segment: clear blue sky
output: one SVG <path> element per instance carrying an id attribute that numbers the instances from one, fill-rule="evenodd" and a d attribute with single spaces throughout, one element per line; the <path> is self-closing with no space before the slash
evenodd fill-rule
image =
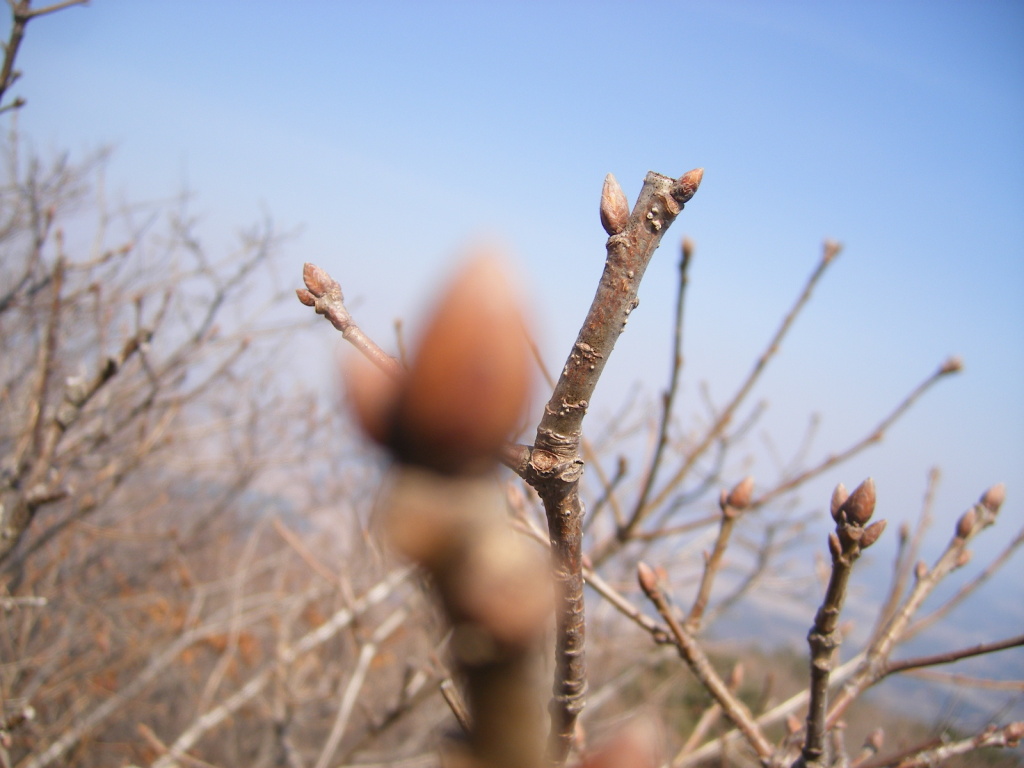
<path id="1" fill-rule="evenodd" d="M 784 448 L 793 448 L 811 411 L 826 417 L 818 454 L 856 438 L 951 353 L 964 356 L 966 372 L 940 387 L 878 448 L 825 483 L 876 476 L 883 515 L 899 521 L 916 513 L 928 467 L 938 463 L 946 473 L 939 506 L 944 540 L 956 515 L 994 481 L 1010 486 L 1004 535 L 1015 532 L 1024 493 L 1024 5 L 1018 2 L 389 2 L 287 2 L 167 0 L 98 0 L 31 24 L 19 64 L 26 74 L 15 90 L 30 100 L 19 121 L 40 151 L 116 146 L 110 185 L 131 199 L 171 195 L 185 185 L 194 190 L 212 242 L 268 212 L 282 228 L 302 227 L 285 248 L 285 274 L 297 287 L 302 261 L 318 262 L 341 280 L 367 330 L 387 341 L 395 316 L 412 318 L 454 253 L 472 236 L 493 232 L 510 245 L 535 296 L 536 323 L 553 367 L 561 365 L 601 271 L 604 238 L 596 211 L 603 177 L 613 171 L 632 201 L 648 169 L 674 175 L 703 165 L 706 179 L 659 252 L 593 409 L 596 417 L 615 409 L 628 382 L 640 378 L 653 396 L 666 379 L 677 240 L 687 232 L 698 244 L 691 285 L 684 414 L 697 410 L 697 382 L 707 378 L 719 402 L 731 394 L 815 264 L 824 236 L 841 240 L 846 248 L 759 392 L 773 407 L 766 423 Z"/>

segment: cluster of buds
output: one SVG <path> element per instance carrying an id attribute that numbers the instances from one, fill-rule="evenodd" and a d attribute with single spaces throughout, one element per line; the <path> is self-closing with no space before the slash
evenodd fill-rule
<path id="1" fill-rule="evenodd" d="M 858 486 L 852 493 L 848 493 L 843 484 L 838 484 L 833 493 L 830 508 L 832 516 L 836 523 L 836 530 L 829 535 L 829 548 L 834 561 L 844 558 L 856 558 L 862 550 L 869 547 L 878 540 L 887 525 L 885 519 L 868 524 L 875 510 L 876 500 L 875 484 L 872 478 L 868 478 Z"/>

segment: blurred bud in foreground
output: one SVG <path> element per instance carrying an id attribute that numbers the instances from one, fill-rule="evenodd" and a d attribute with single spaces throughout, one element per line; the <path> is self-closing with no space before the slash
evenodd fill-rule
<path id="1" fill-rule="evenodd" d="M 347 375 L 349 398 L 363 431 L 390 450 L 398 461 L 448 474 L 474 474 L 493 465 L 499 450 L 519 422 L 528 396 L 530 372 L 529 354 L 525 339 L 523 313 L 499 259 L 492 255 L 479 255 L 466 262 L 443 291 L 426 324 L 408 372 L 395 386 L 354 366 Z"/>

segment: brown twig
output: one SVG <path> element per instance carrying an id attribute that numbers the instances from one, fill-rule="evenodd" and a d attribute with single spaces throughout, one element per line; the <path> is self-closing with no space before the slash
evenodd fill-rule
<path id="1" fill-rule="evenodd" d="M 671 372 L 668 386 L 662 397 L 662 410 L 653 454 L 644 476 L 644 482 L 634 508 L 634 517 L 637 510 L 643 509 L 651 492 L 668 443 L 668 435 L 674 404 L 678 393 L 683 365 L 683 326 L 686 291 L 689 280 L 689 267 L 693 252 L 693 245 L 689 238 L 683 238 L 681 245 L 681 252 L 679 266 L 679 279 L 676 298 Z"/>
<path id="2" fill-rule="evenodd" d="M 976 735 L 955 741 L 937 743 L 934 739 L 894 754 L 862 763 L 857 768 L 927 768 L 938 765 L 957 755 L 969 753 L 985 747 L 1017 747 L 1024 736 L 1024 721 L 1017 721 L 1001 727 L 989 726 Z"/>
<path id="3" fill-rule="evenodd" d="M 895 662 L 889 662 L 883 666 L 882 677 L 904 671 L 952 663 L 962 659 L 996 652 L 1024 645 L 1024 635 L 1019 635 L 1000 641 L 981 644 L 958 650 L 907 659 Z"/>
<path id="4" fill-rule="evenodd" d="M 751 371 L 729 403 L 720 413 L 697 446 L 687 454 L 686 459 L 673 476 L 645 507 L 635 509 L 629 520 L 615 535 L 619 545 L 631 539 L 635 531 L 652 510 L 659 508 L 688 475 L 699 459 L 721 435 L 732 420 L 738 407 L 742 404 L 771 360 L 777 353 L 783 340 L 799 313 L 808 302 L 814 288 L 827 268 L 839 254 L 842 246 L 832 241 L 826 241 L 823 248 L 823 255 L 816 268 L 809 278 L 797 300 L 789 311 Z"/>
<path id="5" fill-rule="evenodd" d="M 661 589 L 654 571 L 642 561 L 638 566 L 638 580 L 643 591 L 655 606 L 670 630 L 680 655 L 700 682 L 722 708 L 725 715 L 739 730 L 762 761 L 767 761 L 774 749 L 761 731 L 747 707 L 733 693 L 728 686 L 715 671 L 706 655 L 693 637 L 677 620 Z"/>
<path id="6" fill-rule="evenodd" d="M 878 681 L 896 644 L 902 641 L 909 622 L 924 601 L 948 574 L 967 562 L 966 546 L 981 530 L 993 524 L 1005 496 L 1005 488 L 1001 484 L 991 488 L 982 495 L 981 500 L 960 517 L 952 539 L 933 567 L 929 569 L 922 560 L 918 563 L 915 574 L 917 582 L 904 604 L 894 615 L 866 652 L 865 658 L 857 672 L 836 697 L 830 708 L 826 728 L 832 726 L 863 691 Z"/>
<path id="7" fill-rule="evenodd" d="M 607 182 L 602 197 L 602 219 L 609 234 L 605 267 L 595 297 L 541 419 L 530 458 L 520 473 L 540 495 L 548 518 L 557 591 L 556 626 L 556 677 L 551 705 L 552 719 L 550 757 L 555 764 L 563 764 L 571 749 L 578 715 L 583 708 L 586 691 L 585 632 L 583 597 L 582 527 L 583 507 L 578 490 L 584 463 L 580 453 L 581 427 L 593 392 L 614 346 L 638 300 L 637 295 L 641 279 L 666 230 L 698 188 L 704 171 L 694 170 L 676 179 L 649 172 L 632 213 L 623 218 L 624 197 L 616 184 Z"/>
<path id="8" fill-rule="evenodd" d="M 749 505 L 753 488 L 753 477 L 747 477 L 734 487 L 730 493 L 722 490 L 720 500 L 721 517 L 719 531 L 712 551 L 706 558 L 702 577 L 694 603 L 685 621 L 686 629 L 695 634 L 700 628 L 705 609 L 708 603 L 714 579 L 719 569 L 733 529 L 738 518 Z"/>
<path id="9" fill-rule="evenodd" d="M 791 491 L 812 479 L 848 460 L 872 445 L 882 441 L 885 433 L 898 419 L 902 417 L 931 386 L 944 377 L 962 371 L 962 361 L 954 357 L 946 360 L 899 403 L 893 411 L 880 421 L 878 425 L 860 440 L 842 452 L 830 456 L 817 465 L 784 482 L 773 488 L 754 501 L 752 507 L 758 508 L 784 493 Z"/>
<path id="10" fill-rule="evenodd" d="M 839 618 L 853 565 L 864 549 L 874 543 L 884 530 L 885 520 L 868 525 L 875 508 L 875 483 L 869 478 L 848 496 L 842 485 L 837 486 L 832 499 L 831 510 L 836 523 L 836 531 L 829 536 L 829 548 L 832 558 L 832 570 L 826 593 L 808 637 L 810 649 L 810 698 L 804 744 L 800 758 L 795 765 L 799 768 L 824 768 L 827 698 L 835 651 L 841 642 L 841 634 L 837 631 Z"/>

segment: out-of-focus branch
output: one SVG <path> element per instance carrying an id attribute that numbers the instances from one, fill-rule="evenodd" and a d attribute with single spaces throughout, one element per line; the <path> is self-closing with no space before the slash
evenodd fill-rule
<path id="1" fill-rule="evenodd" d="M 631 539 L 636 530 L 652 511 L 661 507 L 680 484 L 688 477 L 690 472 L 709 447 L 721 436 L 769 363 L 777 353 L 783 340 L 799 313 L 809 300 L 814 288 L 827 268 L 839 254 L 842 246 L 832 241 L 825 241 L 821 260 L 805 285 L 801 293 L 743 383 L 730 402 L 720 413 L 716 421 L 712 424 L 696 447 L 689 451 L 683 463 L 655 496 L 642 507 L 637 507 L 626 524 L 616 532 L 615 542 L 609 542 L 604 548 L 615 549 Z"/>
<path id="2" fill-rule="evenodd" d="M 661 589 L 654 571 L 643 562 L 638 567 L 638 579 L 642 589 L 655 606 L 670 630 L 680 655 L 700 682 L 722 708 L 725 715 L 743 735 L 751 747 L 762 760 L 768 760 L 774 749 L 758 726 L 746 705 L 733 694 L 729 687 L 718 675 L 697 642 L 676 618 Z"/>
<path id="3" fill-rule="evenodd" d="M 905 749 L 894 755 L 874 759 L 859 764 L 856 768 L 915 768 L 928 768 L 938 765 L 955 756 L 969 753 L 987 747 L 1017 747 L 1024 736 L 1024 721 L 1018 721 L 999 727 L 992 725 L 973 736 L 936 745 L 934 741 L 926 744 Z"/>
<path id="4" fill-rule="evenodd" d="M 754 501 L 752 507 L 759 508 L 782 494 L 793 490 L 826 471 L 848 460 L 872 445 L 882 441 L 887 430 L 912 407 L 923 394 L 942 378 L 962 371 L 963 365 L 959 358 L 953 357 L 943 362 L 940 366 L 913 390 L 872 430 L 860 440 L 842 452 L 830 456 L 817 465 L 804 471 L 773 488 Z"/>
<path id="5" fill-rule="evenodd" d="M 804 745 L 795 768 L 824 768 L 827 698 L 835 651 L 841 642 L 841 634 L 837 631 L 839 618 L 853 565 L 863 551 L 877 540 L 885 528 L 885 520 L 868 525 L 876 504 L 874 481 L 869 478 L 848 495 L 841 483 L 835 490 L 831 504 L 832 515 L 836 523 L 836 529 L 829 537 L 829 548 L 832 559 L 832 570 L 826 593 L 808 637 L 811 654 L 810 665 L 810 699 Z"/>
<path id="6" fill-rule="evenodd" d="M 929 569 L 923 561 L 918 562 L 915 574 L 917 581 L 914 588 L 901 608 L 886 625 L 884 630 L 867 650 L 865 659 L 857 673 L 836 697 L 829 710 L 826 728 L 831 727 L 862 692 L 880 679 L 893 649 L 903 639 L 905 631 L 912 617 L 938 584 L 953 570 L 963 566 L 970 558 L 965 546 L 983 529 L 993 524 L 1005 497 L 1005 487 L 1000 483 L 986 491 L 979 502 L 961 516 L 957 523 L 954 536 L 933 567 Z"/>

